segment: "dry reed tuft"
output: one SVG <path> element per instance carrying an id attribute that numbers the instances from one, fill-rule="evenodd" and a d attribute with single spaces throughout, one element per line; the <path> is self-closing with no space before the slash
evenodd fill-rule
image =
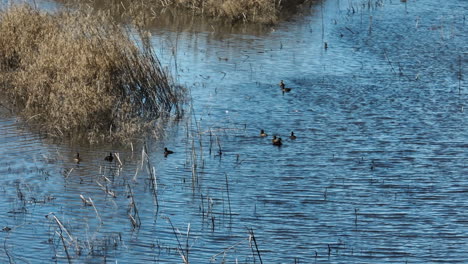
<path id="1" fill-rule="evenodd" d="M 110 22 L 110 18 L 103 13 L 91 16 L 83 12 L 60 11 L 51 15 L 26 5 L 19 5 L 0 10 L 0 89 L 1 99 L 29 123 L 54 136 L 68 136 L 85 135 L 90 142 L 106 140 L 115 140 L 122 141 L 130 137 L 135 137 L 159 124 L 167 117 L 174 115 L 181 115 L 185 89 L 175 84 L 148 45 L 138 46 L 127 29 Z"/>

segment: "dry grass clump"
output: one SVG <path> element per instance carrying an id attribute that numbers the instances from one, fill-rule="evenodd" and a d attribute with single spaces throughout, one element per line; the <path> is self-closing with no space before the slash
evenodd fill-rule
<path id="1" fill-rule="evenodd" d="M 137 135 L 151 128 L 162 119 L 172 114 L 180 115 L 182 111 L 181 105 L 185 92 L 183 87 L 175 85 L 169 76 L 162 68 L 151 48 L 146 45 L 140 48 L 132 40 L 128 31 L 110 22 L 107 16 L 103 14 L 91 16 L 84 13 L 63 11 L 55 14 L 48 14 L 26 5 L 22 5 L 0 10 L 0 91 L 2 99 L 7 99 L 10 105 L 18 114 L 48 133 L 57 136 L 70 136 L 84 133 L 90 141 L 98 141 L 106 139 L 121 140 Z"/>
<path id="2" fill-rule="evenodd" d="M 313 2 L 315 0 L 172 0 L 168 1 L 164 0 L 155 0 L 162 2 L 173 2 L 173 5 L 190 9 L 199 14 L 205 14 L 211 17 L 226 18 L 231 21 L 254 22 L 254 23 L 273 24 L 277 23 L 286 12 L 286 10 L 289 10 L 297 8 L 304 4 Z"/>
<path id="3" fill-rule="evenodd" d="M 298 8 L 303 4 L 313 2 L 318 0 L 143 0 L 139 1 L 123 0 L 55 0 L 64 3 L 75 2 L 81 4 L 88 2 L 92 5 L 106 6 L 110 8 L 113 6 L 124 9 L 124 12 L 131 10 L 131 13 L 138 14 L 142 11 L 146 11 L 150 10 L 155 13 L 164 8 L 169 8 L 184 9 L 189 11 L 194 14 L 204 16 L 222 19 L 232 22 L 243 22 L 267 24 L 274 24 L 278 22 L 287 10 Z"/>
<path id="4" fill-rule="evenodd" d="M 232 21 L 236 21 L 255 22 L 268 24 L 277 22 L 278 20 L 281 8 L 281 1 L 277 0 L 205 0 L 207 1 L 199 0 L 174 0 L 176 6 L 180 6 L 186 8 L 191 9 L 201 14 L 205 14 L 212 17 L 219 17 L 226 18 Z"/>

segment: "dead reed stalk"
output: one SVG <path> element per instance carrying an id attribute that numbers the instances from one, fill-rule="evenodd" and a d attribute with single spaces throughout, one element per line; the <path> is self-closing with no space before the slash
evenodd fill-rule
<path id="1" fill-rule="evenodd" d="M 134 195 L 132 189 L 130 185 L 127 185 L 129 193 L 128 197 L 131 199 L 129 206 L 128 213 L 127 213 L 129 218 L 130 218 L 133 228 L 138 228 L 141 226 L 141 222 L 138 209 L 135 202 Z"/>
<path id="2" fill-rule="evenodd" d="M 255 259 L 254 248 L 252 247 L 255 246 L 255 251 L 257 254 L 259 258 L 260 263 L 263 264 L 263 263 L 258 246 L 256 240 L 253 230 L 254 229 L 250 229 L 252 228 L 248 229 L 249 233 L 249 238 L 250 244 L 253 240 L 253 245 L 251 243 L 251 247 L 254 259 Z"/>
<path id="3" fill-rule="evenodd" d="M 61 239 L 64 249 L 65 252 L 67 256 L 68 263 L 72 264 L 71 260 L 71 257 L 69 253 L 67 244 L 75 245 L 76 249 L 78 247 L 77 245 L 77 241 L 68 231 L 58 218 L 52 213 L 51 213 L 46 216 L 47 218 L 52 215 L 52 218 L 60 229 L 60 232 L 56 232 L 56 233 Z M 70 241 L 68 242 L 66 238 L 63 235 L 64 232 L 68 237 Z"/>
<path id="4" fill-rule="evenodd" d="M 161 217 L 163 218 L 170 224 L 173 231 L 173 233 L 176 238 L 178 245 L 177 250 L 182 259 L 184 264 L 189 264 L 189 246 L 190 228 L 190 224 L 188 224 L 186 236 L 185 250 L 180 242 L 179 235 L 181 235 L 179 230 L 175 228 L 172 222 L 169 217 Z"/>

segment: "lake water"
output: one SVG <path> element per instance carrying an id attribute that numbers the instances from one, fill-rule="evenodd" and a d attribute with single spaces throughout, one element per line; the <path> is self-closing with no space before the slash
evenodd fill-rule
<path id="1" fill-rule="evenodd" d="M 292 18 L 269 30 L 243 27 L 232 30 L 211 23 L 169 26 L 151 28 L 153 44 L 163 64 L 173 71 L 178 81 L 190 88 L 193 108 L 187 119 L 168 129 L 166 136 L 159 141 L 148 142 L 148 158 L 141 154 L 143 146 L 88 145 L 50 140 L 29 130 L 13 117 L 3 114 L 0 120 L 0 216 L 1 263 L 67 263 L 67 251 L 73 263 L 183 263 L 182 254 L 192 263 L 466 263 L 468 256 L 468 140 L 466 66 L 468 62 L 467 2 L 462 0 L 442 1 L 349 1 L 329 0 L 313 7 L 310 16 Z M 120 162 L 109 163 L 103 160 L 110 150 L 119 154 Z M 270 144 L 273 134 L 283 138 L 283 144 L 280 148 Z M 284 94 L 277 84 L 282 79 L 292 91 Z M 162 154 L 164 145 L 176 152 L 166 157 Z M 78 166 L 72 160 L 77 151 L 83 158 Z M 79 195 L 92 202 L 94 206 L 85 206 Z M 260 128 L 270 135 L 265 138 L 259 137 Z M 39 2 L 47 9 L 54 5 L 49 2 Z M 291 130 L 298 136 L 295 140 L 288 138 Z M 129 215 L 137 220 L 134 226 Z"/>

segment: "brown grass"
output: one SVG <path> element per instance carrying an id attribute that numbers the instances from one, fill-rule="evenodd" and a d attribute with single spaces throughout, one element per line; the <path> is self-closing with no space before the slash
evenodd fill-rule
<path id="1" fill-rule="evenodd" d="M 286 16 L 285 13 L 291 14 L 290 9 L 299 8 L 303 4 L 310 3 L 319 0 L 142 0 L 138 1 L 124 0 L 56 0 L 57 2 L 66 3 L 70 3 L 74 2 L 82 5 L 88 2 L 90 5 L 105 6 L 109 8 L 118 8 L 122 13 L 131 9 L 133 14 L 141 14 L 141 11 L 146 11 L 151 10 L 155 13 L 164 8 L 184 9 L 196 15 L 222 19 L 223 20 L 233 22 L 242 22 L 266 24 L 274 24 L 280 21 L 282 17 Z"/>
<path id="2" fill-rule="evenodd" d="M 181 105 L 186 89 L 174 84 L 169 76 L 162 68 L 151 48 L 147 46 L 138 47 L 125 29 L 110 22 L 109 18 L 103 14 L 91 16 L 84 13 L 63 11 L 53 14 L 44 13 L 26 5 L 20 5 L 0 11 L 0 100 L 6 103 L 25 119 L 49 134 L 56 136 L 72 136 L 76 134 L 85 135 L 90 141 L 113 140 L 121 140 L 139 135 L 155 126 L 157 122 L 172 114 L 178 115 L 182 113 Z"/>

